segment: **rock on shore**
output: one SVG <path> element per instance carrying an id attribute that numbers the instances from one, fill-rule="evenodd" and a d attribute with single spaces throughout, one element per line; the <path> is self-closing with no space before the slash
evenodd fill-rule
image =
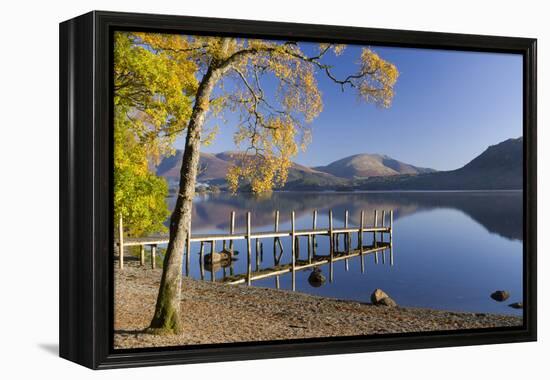
<path id="1" fill-rule="evenodd" d="M 397 303 L 387 294 L 382 290 L 380 289 L 376 289 L 371 295 L 371 301 L 373 305 L 379 306 L 383 306 L 396 307 Z"/>

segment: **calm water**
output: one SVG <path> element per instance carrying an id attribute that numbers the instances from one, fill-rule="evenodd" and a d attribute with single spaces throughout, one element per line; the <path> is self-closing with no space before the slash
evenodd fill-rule
<path id="1" fill-rule="evenodd" d="M 290 229 L 290 212 L 296 210 L 297 228 L 311 228 L 313 210 L 318 209 L 318 227 L 328 226 L 328 210 L 333 209 L 335 227 L 343 226 L 345 210 L 350 210 L 350 225 L 359 225 L 360 210 L 365 210 L 367 225 L 371 225 L 375 209 L 394 210 L 393 258 L 395 264 L 390 267 L 389 252 L 376 263 L 373 255 L 365 256 L 365 273 L 361 273 L 361 258 L 349 259 L 347 271 L 345 261 L 335 262 L 333 283 L 329 283 L 329 265 L 320 267 L 328 282 L 320 287 L 312 287 L 308 281 L 311 270 L 296 272 L 296 291 L 336 298 L 370 302 L 370 294 L 376 288 L 381 288 L 391 295 L 399 305 L 461 311 L 522 315 L 522 311 L 509 308 L 508 304 L 522 301 L 522 192 L 399 192 L 331 193 L 279 192 L 264 199 L 242 194 L 234 196 L 223 194 L 202 196 L 195 199 L 192 232 L 197 233 L 228 232 L 230 212 L 236 210 L 236 231 L 244 230 L 246 211 L 252 211 L 252 231 L 273 231 L 274 210 L 280 210 L 280 230 Z M 235 241 L 235 247 L 240 253 L 230 268 L 215 267 L 214 278 L 219 281 L 225 275 L 246 273 L 245 241 Z M 190 276 L 200 279 L 201 275 L 198 244 L 192 244 Z M 274 266 L 273 241 L 266 239 L 260 269 Z M 492 300 L 489 295 L 498 288 L 511 292 L 511 298 L 501 303 Z M 290 263 L 290 238 L 281 239 L 285 249 L 281 263 Z M 328 254 L 328 237 L 319 237 L 317 253 Z M 280 275 L 280 288 L 291 290 L 291 274 Z M 275 277 L 253 282 L 253 286 L 275 287 Z M 302 239 L 301 258 L 307 258 L 307 239 Z M 204 280 L 211 280 L 212 272 L 205 271 Z M 176 199 L 170 198 L 171 206 Z"/>

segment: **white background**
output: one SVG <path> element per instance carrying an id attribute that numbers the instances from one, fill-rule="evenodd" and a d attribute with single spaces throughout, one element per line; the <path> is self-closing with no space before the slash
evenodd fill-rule
<path id="1" fill-rule="evenodd" d="M 197 1 L 127 0 L 114 2 L 101 0 L 45 1 L 10 0 L 2 2 L 1 23 L 0 84 L 1 104 L 0 133 L 1 197 L 0 212 L 2 244 L 0 258 L 0 375 L 3 379 L 45 377 L 82 379 L 91 377 L 131 379 L 161 379 L 170 376 L 189 378 L 292 378 L 296 377 L 325 379 L 354 378 L 497 379 L 541 378 L 550 372 L 548 366 L 550 348 L 546 317 L 547 301 L 539 296 L 539 343 L 530 343 L 300 358 L 117 370 L 94 372 L 57 357 L 58 323 L 58 23 L 93 9 L 252 19 L 401 29 L 535 37 L 539 39 L 538 103 L 539 147 L 539 293 L 548 297 L 547 262 L 545 255 L 548 248 L 548 220 L 542 216 L 550 214 L 549 203 L 543 196 L 548 190 L 549 153 L 541 147 L 549 146 L 545 108 L 548 104 L 550 35 L 548 25 L 550 12 L 544 9 L 544 1 L 426 1 L 416 0 L 352 1 L 338 0 L 325 4 L 321 1 L 275 0 L 268 1 L 204 0 Z"/>

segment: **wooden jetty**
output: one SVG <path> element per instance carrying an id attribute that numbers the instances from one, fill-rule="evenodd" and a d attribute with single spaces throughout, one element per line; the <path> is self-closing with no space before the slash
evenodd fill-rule
<path id="1" fill-rule="evenodd" d="M 201 271 L 203 270 L 204 250 L 204 244 L 210 244 L 210 258 L 216 253 L 216 242 L 222 242 L 222 252 L 230 257 L 234 255 L 234 240 L 246 240 L 247 273 L 242 275 L 234 276 L 223 281 L 230 283 L 246 283 L 250 285 L 252 281 L 268 277 L 275 276 L 278 283 L 279 274 L 292 273 L 293 290 L 295 286 L 295 275 L 297 271 L 322 265 L 329 264 L 330 268 L 330 282 L 333 274 L 332 266 L 334 262 L 345 260 L 347 269 L 347 259 L 373 253 L 378 264 L 378 253 L 391 249 L 393 232 L 393 209 L 386 213 L 384 209 L 381 214 L 381 223 L 378 225 L 378 210 L 374 211 L 373 225 L 367 226 L 365 222 L 365 212 L 361 210 L 359 226 L 353 226 L 349 225 L 349 212 L 345 210 L 344 226 L 339 228 L 334 227 L 332 209 L 328 215 L 328 227 L 321 228 L 317 226 L 317 210 L 313 210 L 312 229 L 296 229 L 296 211 L 291 211 L 291 230 L 280 231 L 279 227 L 280 215 L 279 211 L 275 211 L 274 231 L 266 231 L 252 232 L 251 211 L 246 214 L 246 231 L 235 232 L 235 211 L 230 212 L 230 232 L 225 234 L 194 234 L 188 233 L 185 255 L 185 273 L 189 275 L 191 248 L 191 243 L 201 243 Z M 116 243 L 118 250 L 119 268 L 124 269 L 124 247 L 140 246 L 140 264 L 145 266 L 145 247 L 149 247 L 151 254 L 151 268 L 155 268 L 157 246 L 167 244 L 169 240 L 169 236 L 156 236 L 136 238 L 123 237 L 123 221 L 120 217 L 119 224 L 119 238 Z M 289 265 L 275 265 L 278 269 L 267 269 L 259 270 L 258 255 L 263 255 L 263 246 L 262 239 L 273 239 L 273 253 L 276 264 L 280 263 L 283 252 L 282 238 L 290 238 L 291 258 Z M 316 248 L 316 240 L 320 237 L 329 237 L 329 254 L 322 256 L 317 255 Z M 299 241 L 303 238 L 307 239 L 308 260 L 299 260 Z M 256 255 L 256 271 L 252 270 L 252 253 L 253 241 L 255 241 Z M 364 245 L 364 233 L 372 233 L 372 245 Z M 357 247 L 351 248 L 353 234 L 357 234 Z M 340 249 L 340 241 L 343 237 L 343 250 Z M 393 266 L 393 255 L 390 253 L 390 262 Z M 389 216 L 389 223 L 385 223 L 387 213 Z M 364 263 L 362 259 L 361 267 L 364 272 Z M 387 242 L 384 236 L 388 236 Z"/>

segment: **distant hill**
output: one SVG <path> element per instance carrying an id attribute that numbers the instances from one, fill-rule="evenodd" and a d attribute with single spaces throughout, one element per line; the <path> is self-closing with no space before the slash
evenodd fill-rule
<path id="1" fill-rule="evenodd" d="M 206 181 L 224 178 L 230 165 L 230 162 L 219 158 L 216 155 L 208 153 L 201 153 L 200 160 L 200 173 L 198 179 L 200 181 Z M 177 150 L 175 155 L 163 159 L 157 169 L 157 175 L 169 178 L 179 178 L 179 174 L 183 152 L 182 150 Z"/>
<path id="2" fill-rule="evenodd" d="M 436 170 L 425 168 L 417 167 L 394 159 L 385 155 L 364 153 L 350 156 L 333 162 L 326 166 L 318 167 L 316 169 L 336 176 L 350 179 L 357 178 L 388 176 L 404 174 L 416 174 L 433 172 Z"/>
<path id="3" fill-rule="evenodd" d="M 344 178 L 339 178 L 331 174 L 322 172 L 296 163 L 292 163 L 285 188 L 290 187 L 294 189 L 316 189 L 344 185 L 348 182 Z M 207 182 L 224 188 L 227 184 L 225 178 L 228 170 L 234 161 L 234 156 L 235 152 L 228 151 L 215 154 L 206 153 L 202 152 L 200 158 L 200 172 L 198 178 L 198 182 Z M 183 152 L 182 150 L 177 150 L 175 155 L 167 158 L 163 159 L 157 169 L 157 175 L 169 178 L 175 179 L 179 178 L 179 173 Z"/>
<path id="4" fill-rule="evenodd" d="M 401 162 L 384 155 L 372 154 L 360 154 L 344 158 L 321 167 L 311 168 L 295 163 L 290 168 L 287 182 L 280 190 L 421 190 L 480 190 L 503 189 L 522 189 L 523 138 L 510 139 L 490 147 L 463 167 L 455 170 L 437 172 L 432 169 L 418 167 Z M 233 152 L 224 152 L 216 154 L 201 153 L 198 181 L 216 185 L 223 189 L 227 187 L 226 176 L 228 170 L 234 161 Z M 178 150 L 175 156 L 164 158 L 157 169 L 157 175 L 172 179 L 178 179 L 181 165 L 182 151 Z M 246 191 L 247 187 L 243 185 L 242 189 Z"/>
<path id="5" fill-rule="evenodd" d="M 421 174 L 413 176 L 407 175 L 371 178 L 355 182 L 352 188 L 364 190 L 485 190 L 508 189 L 523 189 L 523 138 L 509 139 L 486 149 L 483 153 L 461 168 L 455 170 Z"/>

